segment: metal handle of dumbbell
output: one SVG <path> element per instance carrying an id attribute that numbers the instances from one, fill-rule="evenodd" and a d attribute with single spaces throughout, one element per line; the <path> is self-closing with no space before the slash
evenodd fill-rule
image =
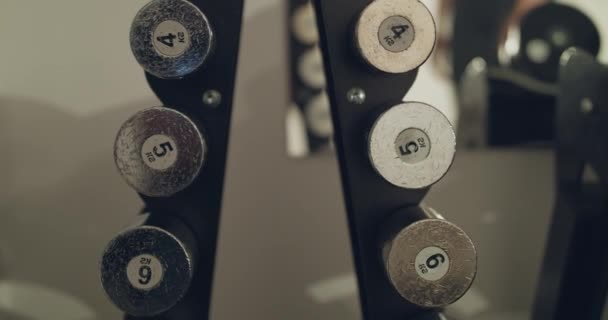
<path id="1" fill-rule="evenodd" d="M 104 251 L 101 263 L 101 281 L 104 289 L 111 301 L 119 308 L 126 313 L 134 316 L 143 317 L 155 316 L 167 311 L 173 307 L 186 295 L 193 277 L 197 259 L 198 251 L 195 239 L 189 228 L 179 220 L 172 218 L 165 221 L 162 227 L 149 225 L 142 226 L 130 229 L 120 234 L 110 242 Z"/>
<path id="2" fill-rule="evenodd" d="M 476 249 L 472 241 L 461 228 L 447 221 L 432 209 L 424 207 L 415 207 L 401 210 L 395 213 L 386 224 L 380 243 L 382 262 L 388 279 L 396 291 L 407 301 L 424 308 L 439 308 L 448 306 L 462 297 L 470 288 L 475 278 L 477 271 L 477 254 Z"/>

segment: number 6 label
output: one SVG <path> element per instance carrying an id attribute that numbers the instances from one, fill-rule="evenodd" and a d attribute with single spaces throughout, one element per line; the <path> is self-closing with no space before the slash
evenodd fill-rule
<path id="1" fill-rule="evenodd" d="M 160 134 L 152 136 L 145 141 L 142 147 L 141 155 L 142 159 L 147 166 L 154 170 L 163 171 L 172 167 L 177 160 L 178 152 L 177 146 L 173 139 L 165 135 Z"/>
<path id="2" fill-rule="evenodd" d="M 437 281 L 443 278 L 449 272 L 450 262 L 448 254 L 442 249 L 437 247 L 428 247 L 419 252 L 415 260 L 415 267 L 417 272 L 420 277 L 428 281 Z"/>
<path id="3" fill-rule="evenodd" d="M 162 264 L 155 256 L 144 254 L 145 255 L 140 255 L 132 259 L 127 266 L 127 277 L 131 285 L 135 288 L 142 290 L 148 291 L 158 286 L 162 280 L 164 275 L 164 270 Z"/>

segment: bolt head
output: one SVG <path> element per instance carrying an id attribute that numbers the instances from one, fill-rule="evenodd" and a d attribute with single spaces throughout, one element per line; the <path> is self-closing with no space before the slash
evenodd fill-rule
<path id="1" fill-rule="evenodd" d="M 366 99 L 366 93 L 363 89 L 359 88 L 352 88 L 352 89 L 348 91 L 347 95 L 349 102 L 360 105 L 364 103 Z"/>
<path id="2" fill-rule="evenodd" d="M 204 92 L 203 97 L 202 99 L 204 104 L 212 107 L 216 107 L 220 105 L 222 100 L 222 97 L 220 93 L 216 90 L 206 90 L 208 91 Z"/>

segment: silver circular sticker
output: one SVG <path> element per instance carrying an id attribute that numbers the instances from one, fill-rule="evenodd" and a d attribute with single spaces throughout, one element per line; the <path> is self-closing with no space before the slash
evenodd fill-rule
<path id="1" fill-rule="evenodd" d="M 160 171 L 164 171 L 172 167 L 176 163 L 178 156 L 178 150 L 176 142 L 168 136 L 161 134 L 150 136 L 143 144 L 141 154 L 142 159 L 146 165 L 152 169 Z"/>
<path id="2" fill-rule="evenodd" d="M 181 23 L 171 20 L 166 20 L 159 24 L 154 31 L 152 41 L 156 50 L 161 54 L 170 57 L 180 57 L 189 48 L 191 44 L 189 32 L 187 30 Z"/>
<path id="3" fill-rule="evenodd" d="M 448 254 L 441 248 L 432 246 L 434 247 L 428 247 L 419 252 L 415 260 L 415 265 L 418 275 L 425 280 L 430 281 L 436 281 L 440 280 L 447 275 L 450 267 L 450 260 Z"/>
<path id="4" fill-rule="evenodd" d="M 146 291 L 149 291 L 157 287 L 163 279 L 164 273 L 164 269 L 159 259 L 152 255 L 144 254 L 131 259 L 127 266 L 127 277 L 130 283 L 134 288 Z"/>
<path id="5" fill-rule="evenodd" d="M 404 162 L 410 164 L 415 164 L 427 159 L 431 151 L 430 139 L 424 131 L 415 128 L 411 128 L 405 130 L 399 134 L 395 142 L 395 149 L 398 157 Z"/>
<path id="6" fill-rule="evenodd" d="M 396 15 L 397 16 L 392 16 L 384 20 L 379 27 L 378 36 L 381 45 L 387 50 L 393 52 L 402 52 L 408 49 L 414 41 L 415 37 L 415 32 L 414 27 L 410 20 L 402 16 Z"/>

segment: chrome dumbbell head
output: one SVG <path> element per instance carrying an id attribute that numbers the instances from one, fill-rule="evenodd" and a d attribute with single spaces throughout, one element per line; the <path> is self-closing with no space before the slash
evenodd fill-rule
<path id="1" fill-rule="evenodd" d="M 153 316 L 165 312 L 177 304 L 184 296 L 188 290 L 194 273 L 195 261 L 195 245 L 192 235 L 183 227 L 173 233 L 157 227 L 149 226 L 144 226 L 124 232 L 110 242 L 103 254 L 101 265 L 101 280 L 105 291 L 114 304 L 128 314 L 136 316 Z"/>
<path id="2" fill-rule="evenodd" d="M 185 189 L 196 179 L 202 169 L 207 148 L 205 140 L 202 133 L 194 122 L 185 115 L 175 110 L 162 107 L 156 107 L 139 112 L 127 121 L 120 129 L 115 142 L 114 149 L 115 163 L 120 173 L 129 185 L 142 194 L 154 197 L 167 197 Z"/>
<path id="3" fill-rule="evenodd" d="M 417 209 L 423 212 L 420 219 L 395 232 L 388 232 L 389 236 L 382 243 L 382 253 L 385 270 L 390 282 L 399 294 L 408 301 L 416 305 L 427 308 L 445 307 L 453 303 L 464 295 L 472 285 L 477 271 L 477 256 L 475 246 L 465 232 L 453 224 L 444 220 L 429 209 Z M 400 212 L 399 214 L 412 216 L 412 212 Z"/>
<path id="4" fill-rule="evenodd" d="M 185 0 L 153 0 L 138 12 L 131 26 L 130 41 L 132 51 L 140 65 L 148 72 L 160 78 L 181 78 L 199 69 L 211 54 L 214 42 L 214 33 L 206 16 L 196 6 Z"/>
<path id="5" fill-rule="evenodd" d="M 440 111 L 429 105 L 417 102 L 407 102 L 393 107 L 381 115 L 373 125 L 369 134 L 368 149 L 371 162 L 376 171 L 388 182 L 399 187 L 411 189 L 420 189 L 428 187 L 439 181 L 448 171 L 455 157 L 456 145 L 455 132 L 450 122 Z"/>
<path id="6" fill-rule="evenodd" d="M 433 51 L 436 39 L 436 28 L 432 15 L 426 6 L 418 0 L 374 0 L 366 7 L 360 16 L 355 28 L 355 44 L 364 60 L 373 67 L 381 71 L 389 73 L 404 73 L 415 69 L 422 65 L 429 57 Z"/>

